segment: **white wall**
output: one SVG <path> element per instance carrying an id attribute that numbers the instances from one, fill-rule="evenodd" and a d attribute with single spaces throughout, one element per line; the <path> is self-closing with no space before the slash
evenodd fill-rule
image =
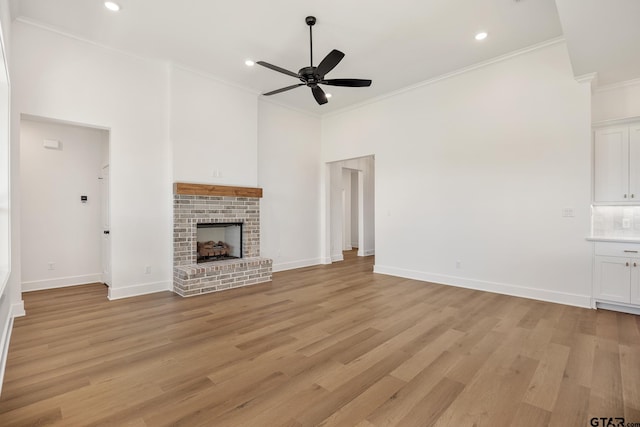
<path id="1" fill-rule="evenodd" d="M 322 158 L 324 162 L 375 154 L 375 206 L 376 272 L 586 306 L 590 304 L 591 268 L 591 246 L 585 239 L 589 232 L 590 210 L 590 87 L 574 81 L 565 44 L 555 43 L 466 73 L 415 88 L 360 107 L 325 117 L 322 129 Z M 566 206 L 575 209 L 575 218 L 562 218 L 561 213 Z"/>
<path id="2" fill-rule="evenodd" d="M 61 35 L 21 22 L 14 22 L 12 36 L 12 126 L 19 128 L 20 113 L 110 129 L 111 246 L 112 272 L 112 285 L 109 290 L 110 299 L 169 289 L 172 275 L 171 249 L 172 245 L 171 220 L 172 195 L 169 138 L 169 107 L 168 96 L 169 74 L 166 66 L 157 62 L 141 59 Z M 20 224 L 14 221 L 12 227 L 14 239 L 20 240 Z M 19 139 L 15 133 L 12 139 L 12 148 L 19 156 Z M 19 201 L 12 208 L 13 219 L 19 215 Z M 11 187 L 15 191 L 20 187 L 20 183 L 13 181 Z M 20 251 L 13 248 L 13 255 L 16 259 Z M 13 165 L 18 164 L 19 157 L 11 159 Z M 145 266 L 150 266 L 150 274 L 145 274 Z"/>
<path id="3" fill-rule="evenodd" d="M 20 128 L 20 139 L 21 243 L 22 291 L 28 291 L 87 283 L 100 282 L 102 277 L 102 255 L 101 187 L 100 180 L 104 148 L 108 143 L 107 131 L 69 125 L 22 120 Z M 44 139 L 59 141 L 60 149 L 43 148 Z M 85 195 L 88 199 L 86 203 L 81 202 L 80 195 Z M 53 262 L 53 270 L 48 266 Z"/>
<path id="4" fill-rule="evenodd" d="M 263 189 L 263 197 L 261 201 L 261 256 L 272 258 L 274 271 L 286 270 L 320 263 L 320 252 L 319 218 L 320 206 L 319 192 L 320 170 L 320 119 L 316 117 L 282 107 L 260 99 L 258 119 L 258 183 Z"/>
<path id="5" fill-rule="evenodd" d="M 173 153 L 173 178 L 175 182 L 191 182 L 255 187 L 257 183 L 257 147 L 258 107 L 256 94 L 221 83 L 211 78 L 178 67 L 172 66 L 171 72 L 171 138 Z"/>
<path id="6" fill-rule="evenodd" d="M 640 117 L 640 79 L 632 81 L 598 89 L 593 93 L 592 104 L 592 118 L 593 122 L 632 117 Z"/>

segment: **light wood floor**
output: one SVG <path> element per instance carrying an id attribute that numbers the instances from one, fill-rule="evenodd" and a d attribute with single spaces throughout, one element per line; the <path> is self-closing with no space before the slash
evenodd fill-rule
<path id="1" fill-rule="evenodd" d="M 24 294 L 28 317 L 16 319 L 0 406 L 0 426 L 89 425 L 138 426 L 388 426 L 545 426 L 588 426 L 590 417 L 625 417 L 627 422 L 640 422 L 640 321 L 638 316 L 577 308 L 372 274 L 372 258 L 359 258 L 348 252 L 345 262 L 275 274 L 273 283 L 185 299 L 168 292 L 110 302 L 106 298 L 106 288 L 100 284 Z"/>

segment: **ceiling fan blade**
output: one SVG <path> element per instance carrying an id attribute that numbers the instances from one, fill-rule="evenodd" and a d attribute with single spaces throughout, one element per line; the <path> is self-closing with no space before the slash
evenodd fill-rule
<path id="1" fill-rule="evenodd" d="M 322 60 L 318 66 L 316 71 L 320 78 L 321 79 L 337 65 L 343 58 L 346 55 L 340 51 L 334 49 Z"/>
<path id="2" fill-rule="evenodd" d="M 313 95 L 319 105 L 322 105 L 327 103 L 328 101 L 325 93 L 319 86 L 311 87 Z"/>
<path id="3" fill-rule="evenodd" d="M 256 63 L 260 65 L 278 72 L 297 78 L 301 78 L 298 74 L 280 67 L 267 63 L 263 61 L 257 61 Z"/>
<path id="4" fill-rule="evenodd" d="M 367 87 L 371 85 L 373 81 L 366 79 L 331 79 L 327 80 L 323 80 L 318 83 L 335 86 L 356 87 Z"/>
<path id="5" fill-rule="evenodd" d="M 286 91 L 305 85 L 304 83 L 301 83 L 297 84 L 289 86 L 279 89 L 268 92 L 263 94 L 264 96 L 268 96 L 272 95 Z"/>

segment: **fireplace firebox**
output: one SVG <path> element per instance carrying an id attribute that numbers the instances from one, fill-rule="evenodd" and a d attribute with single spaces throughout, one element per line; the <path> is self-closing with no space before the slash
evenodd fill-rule
<path id="1" fill-rule="evenodd" d="M 242 223 L 197 223 L 197 230 L 196 248 L 197 256 L 197 263 L 202 263 L 223 260 L 238 259 L 243 257 L 242 244 Z"/>

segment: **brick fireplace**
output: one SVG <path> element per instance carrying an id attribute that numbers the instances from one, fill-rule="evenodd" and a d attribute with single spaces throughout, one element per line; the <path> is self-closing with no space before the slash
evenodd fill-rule
<path id="1" fill-rule="evenodd" d="M 190 296 L 271 281 L 272 269 L 272 260 L 260 257 L 260 200 L 263 190 L 259 188 L 233 187 L 214 185 L 175 183 L 174 188 L 174 271 L 173 291 L 182 296 Z M 242 223 L 242 258 L 197 263 L 197 232 L 198 224 L 214 224 L 217 223 Z"/>

